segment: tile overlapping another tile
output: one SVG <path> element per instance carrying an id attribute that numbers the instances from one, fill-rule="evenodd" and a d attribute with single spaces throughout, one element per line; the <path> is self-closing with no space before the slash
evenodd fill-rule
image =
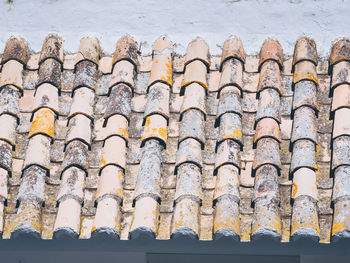
<path id="1" fill-rule="evenodd" d="M 290 176 L 293 181 L 292 197 L 293 203 L 291 233 L 291 240 L 294 241 L 310 240 L 318 242 L 320 238 L 320 231 L 318 218 L 317 203 L 318 199 L 317 190 L 316 172 L 318 168 L 316 162 L 316 148 L 317 144 L 316 137 L 316 121 L 317 111 L 312 101 L 316 94 L 318 86 L 318 81 L 316 71 L 316 67 L 318 59 L 315 42 L 311 39 L 303 37 L 298 40 L 295 47 L 293 63 L 293 85 L 294 89 L 293 108 L 294 117 L 290 149 L 292 152 L 292 157 L 290 169 Z M 305 105 L 300 106 L 302 99 Z M 305 99 L 301 98 L 305 95 Z"/>
<path id="2" fill-rule="evenodd" d="M 282 58 L 283 58 L 282 49 L 277 41 L 267 40 L 263 45 L 260 52 L 260 64 L 259 69 L 260 73 L 257 97 L 259 101 L 256 120 L 256 128 L 253 145 L 256 150 L 253 165 L 253 176 L 255 176 L 253 201 L 254 211 L 251 237 L 253 241 L 261 239 L 279 241 L 282 235 L 281 224 L 281 216 L 279 210 L 280 203 L 278 178 L 281 169 L 280 148 L 279 143 L 281 142 L 280 127 L 280 97 L 283 93 L 280 73 Z"/>
<path id="3" fill-rule="evenodd" d="M 161 197 L 160 192 L 162 164 L 162 150 L 167 146 L 167 130 L 169 114 L 169 94 L 173 84 L 172 67 L 172 58 L 173 46 L 170 40 L 165 37 L 161 37 L 153 44 L 152 65 L 150 76 L 148 83 L 148 94 L 147 98 L 146 109 L 154 109 L 145 112 L 144 121 L 144 130 L 141 139 L 143 150 L 133 198 L 133 203 L 135 210 L 130 231 L 130 238 L 153 238 L 157 236 L 157 232 Z"/>
<path id="4" fill-rule="evenodd" d="M 124 199 L 123 182 L 125 178 L 126 160 L 126 153 L 129 139 L 128 128 L 130 120 L 132 91 L 135 72 L 137 61 L 137 53 L 136 44 L 130 37 L 123 37 L 117 42 L 113 63 L 112 77 L 109 83 L 108 104 L 106 112 L 104 116 L 104 126 L 102 139 L 104 140 L 99 172 L 100 179 L 95 198 L 96 213 L 92 228 L 92 238 L 103 239 L 119 239 L 121 235 L 121 230 L 122 214 L 121 209 Z"/>
<path id="5" fill-rule="evenodd" d="M 86 92 L 89 92 L 85 89 L 95 89 L 94 85 L 96 76 L 97 67 L 96 63 L 100 57 L 100 51 L 99 44 L 97 39 L 83 38 L 80 43 L 79 52 L 82 56 L 82 60 L 78 55 L 74 69 L 75 75 L 72 92 L 73 99 L 70 111 L 70 118 L 68 122 L 68 128 L 64 150 L 65 152 L 62 168 L 61 178 L 62 178 L 60 193 L 67 191 L 70 192 L 65 194 L 65 198 L 57 198 L 58 208 L 54 229 L 53 237 L 57 239 L 74 238 L 79 237 L 81 221 L 80 218 L 82 202 L 82 190 L 87 172 L 88 159 L 87 161 L 88 152 L 91 148 L 91 120 L 86 115 L 81 113 L 80 108 L 88 108 L 87 112 L 92 112 L 93 102 L 93 95 L 90 94 L 91 99 L 84 103 L 78 91 L 82 89 Z"/>
<path id="6" fill-rule="evenodd" d="M 28 136 L 29 142 L 26 150 L 25 161 L 22 169 L 22 181 L 17 199 L 19 203 L 19 208 L 16 217 L 16 225 L 10 236 L 14 238 L 26 237 L 35 238 L 41 238 L 41 217 L 42 209 L 41 207 L 44 203 L 44 197 L 45 177 L 50 174 L 50 144 L 54 138 L 54 126 L 55 118 L 53 109 L 46 108 L 42 105 L 32 112 L 33 118 Z M 39 62 L 39 81 L 36 86 L 38 90 L 43 83 L 53 83 L 57 85 L 53 88 L 52 99 L 57 101 L 58 94 L 57 90 L 59 87 L 61 68 L 61 64 L 54 58 L 56 54 L 52 54 L 51 57 L 42 58 Z M 48 49 L 53 42 L 59 43 L 53 47 L 57 50 L 62 49 L 60 38 L 55 35 L 50 35 L 45 40 L 43 46 L 43 52 Z M 60 67 L 55 67 L 57 62 Z M 39 91 L 37 96 L 41 96 Z M 56 55 L 60 53 L 59 50 Z"/>
<path id="7" fill-rule="evenodd" d="M 205 110 L 203 116 L 203 111 L 199 105 L 204 105 L 205 96 L 208 92 L 207 79 L 207 73 L 209 70 L 209 49 L 206 43 L 202 39 L 198 37 L 188 45 L 185 60 L 184 77 L 182 82 L 180 95 L 184 96 L 183 103 L 181 109 L 185 110 L 181 119 L 181 124 L 180 133 L 185 132 L 185 137 L 179 138 L 178 144 L 177 159 L 175 168 L 175 172 L 177 179 L 174 208 L 171 230 L 171 238 L 178 239 L 198 239 L 200 235 L 200 209 L 202 202 L 201 195 L 202 189 L 201 185 L 202 171 L 202 155 L 204 130 Z M 191 190 L 186 184 L 181 183 L 186 177 L 191 178 Z M 192 98 L 195 103 L 191 105 Z"/>
<path id="8" fill-rule="evenodd" d="M 216 157 L 214 169 L 214 175 L 216 175 L 216 184 L 214 192 L 213 207 L 215 209 L 214 214 L 213 231 L 214 239 L 232 239 L 236 241 L 240 240 L 241 231 L 240 227 L 239 208 L 240 196 L 238 188 L 239 186 L 239 176 L 241 169 L 241 161 L 240 152 L 243 148 L 242 123 L 242 108 L 241 101 L 243 82 L 243 73 L 245 58 L 244 50 L 241 41 L 237 38 L 230 38 L 225 42 L 222 55 L 220 69 L 222 71 L 220 83 L 220 89 L 218 93 L 219 102 L 216 117 L 215 126 L 219 127 L 219 134 L 216 145 Z"/>
<path id="9" fill-rule="evenodd" d="M 236 37 L 231 37 L 223 44 L 222 56 L 210 56 L 208 47 L 203 39 L 197 38 L 190 43 L 185 56 L 174 53 L 175 44 L 163 36 L 154 42 L 152 55 L 142 55 L 136 42 L 127 35 L 118 41 L 114 55 L 102 54 L 98 40 L 90 37 L 82 39 L 77 54 L 64 55 L 61 37 L 49 34 L 44 43 L 41 53 L 32 53 L 22 39 L 10 39 L 2 56 L 0 79 L 0 165 L 0 216 L 5 219 L 0 225 L 4 238 L 19 237 L 85 239 L 169 239 L 232 240 L 244 242 L 290 242 L 307 239 L 327 243 L 349 238 L 348 186 L 350 138 L 349 129 L 349 41 L 341 40 L 334 44 L 329 62 L 317 55 L 315 41 L 304 37 L 297 41 L 294 56 L 283 55 L 281 47 L 277 41 L 269 39 L 263 44 L 259 56 L 246 55 L 241 41 Z M 329 63 L 330 77 L 325 71 Z"/>
<path id="10" fill-rule="evenodd" d="M 333 97 L 331 115 L 334 119 L 331 146 L 332 144 L 332 173 L 330 174 L 334 176 L 334 181 L 332 199 L 332 203 L 334 207 L 334 212 L 331 236 L 333 242 L 350 238 L 350 230 L 348 220 L 349 216 L 347 207 L 349 199 L 348 190 L 349 173 L 348 172 L 350 163 L 348 161 L 350 141 L 349 131 L 349 115 L 348 100 L 349 78 L 348 80 L 350 61 L 350 46 L 348 40 L 340 40 L 333 45 L 330 57 L 330 62 L 329 71 L 332 75 L 331 86 L 331 94 Z"/>

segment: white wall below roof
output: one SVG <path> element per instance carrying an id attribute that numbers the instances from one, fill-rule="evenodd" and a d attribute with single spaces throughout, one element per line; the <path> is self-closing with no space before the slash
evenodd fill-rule
<path id="1" fill-rule="evenodd" d="M 92 0 L 88 1 L 78 0 L 39 0 L 35 1 L 19 0 L 13 0 L 13 4 L 8 4 L 6 0 L 1 0 L 0 5 L 1 14 L 0 19 L 0 51 L 1 53 L 7 40 L 11 35 L 22 36 L 30 43 L 30 47 L 36 51 L 40 51 L 42 43 L 49 32 L 59 33 L 63 37 L 65 50 L 69 52 L 77 52 L 80 38 L 87 35 L 95 36 L 100 39 L 102 47 L 106 53 L 112 53 L 119 38 L 126 33 L 133 36 L 138 42 L 142 41 L 142 51 L 145 55 L 150 52 L 154 39 L 165 33 L 173 42 L 178 43 L 176 51 L 181 54 L 185 52 L 187 44 L 197 35 L 203 37 L 208 43 L 212 55 L 220 54 L 223 42 L 231 35 L 236 35 L 242 39 L 247 54 L 257 54 L 264 40 L 269 36 L 279 40 L 286 54 L 292 54 L 295 42 L 301 35 L 305 34 L 315 39 L 319 54 L 324 55 L 329 54 L 331 43 L 343 37 L 350 37 L 350 1 L 335 0 L 331 1 L 324 0 L 312 1 L 301 0 L 279 1 L 256 1 L 222 0 L 211 1 L 195 0 L 180 1 L 164 0 L 124 0 L 120 1 L 104 0 Z"/>

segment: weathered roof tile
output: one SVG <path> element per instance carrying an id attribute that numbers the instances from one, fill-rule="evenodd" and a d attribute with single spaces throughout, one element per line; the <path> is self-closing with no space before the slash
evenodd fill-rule
<path id="1" fill-rule="evenodd" d="M 62 40 L 60 36 L 56 35 L 49 35 L 44 41 L 40 55 L 38 62 L 39 66 L 40 67 L 43 62 L 48 59 L 54 59 L 56 60 L 63 66 L 64 57 L 62 45 Z"/>
<path id="2" fill-rule="evenodd" d="M 136 71 L 138 64 L 138 50 L 136 42 L 130 37 L 128 36 L 124 36 L 117 42 L 116 47 L 116 49 L 113 57 L 112 64 L 112 72 L 116 63 L 120 61 L 125 60 L 129 61 L 134 65 L 135 71 Z"/>
<path id="3" fill-rule="evenodd" d="M 281 163 L 279 151 L 279 144 L 276 140 L 269 138 L 263 138 L 257 142 L 256 151 L 254 158 L 253 167 L 253 175 L 257 174 L 256 173 L 256 170 L 263 165 L 269 164 L 275 166 L 277 169 L 279 174 L 281 166 Z"/>
<path id="4" fill-rule="evenodd" d="M 83 61 L 88 61 L 93 62 L 97 67 L 99 64 L 99 60 L 101 56 L 101 50 L 100 46 L 99 41 L 97 38 L 85 37 L 81 39 L 80 43 L 79 50 L 75 58 L 75 66 L 74 71 L 76 72 L 77 68 L 77 64 L 82 62 Z"/>
<path id="5" fill-rule="evenodd" d="M 17 88 L 21 91 L 23 90 L 23 76 L 22 78 L 23 65 L 18 62 L 19 61 L 11 60 L 4 64 L 2 68 L 0 80 L 0 87 L 2 88 L 8 85 L 11 85 Z"/>
<path id="6" fill-rule="evenodd" d="M 242 93 L 243 87 L 243 66 L 241 62 L 241 61 L 234 59 L 230 59 L 224 63 L 221 75 L 219 86 L 219 93 L 224 87 L 229 86 L 235 86 L 241 90 Z"/>
<path id="7" fill-rule="evenodd" d="M 334 116 L 334 111 L 341 108 L 350 108 L 350 85 L 344 84 L 345 85 L 340 85 L 335 89 L 334 90 L 332 103 L 331 114 L 332 119 Z"/>
<path id="8" fill-rule="evenodd" d="M 262 66 L 264 62 L 271 60 L 277 62 L 281 70 L 283 67 L 283 56 L 282 49 L 279 43 L 276 41 L 269 39 L 264 42 L 260 52 L 259 68 L 258 71 L 260 72 Z"/>
<path id="9" fill-rule="evenodd" d="M 187 70 L 187 66 L 189 66 L 193 62 L 197 60 L 202 62 L 206 67 L 208 72 L 209 72 L 210 62 L 209 50 L 208 46 L 204 40 L 198 37 L 191 42 L 190 42 L 187 48 L 187 50 L 185 60 L 185 71 Z"/>
<path id="10" fill-rule="evenodd" d="M 1 61 L 1 65 L 2 65 L 6 63 L 11 60 L 15 60 L 19 62 L 25 66 L 27 63 L 29 58 L 28 53 L 28 47 L 26 43 L 23 39 L 13 38 L 12 38 L 7 41 Z"/>
<path id="11" fill-rule="evenodd" d="M 350 41 L 348 40 L 340 40 L 335 43 L 332 48 L 330 57 L 329 62 L 329 74 L 332 74 L 332 70 L 334 65 L 342 61 L 349 61 L 350 63 Z"/>
<path id="12" fill-rule="evenodd" d="M 292 68 L 292 74 L 295 70 L 296 64 L 303 61 L 308 61 L 312 62 L 315 66 L 318 64 L 318 57 L 316 48 L 316 44 L 314 40 L 306 37 L 301 37 L 297 42 L 295 46 L 293 59 Z"/>
<path id="13" fill-rule="evenodd" d="M 226 62 L 232 59 L 236 59 L 240 61 L 244 64 L 246 59 L 244 49 L 241 40 L 236 37 L 230 37 L 230 38 L 226 40 L 224 44 L 221 59 L 220 70 L 221 72 L 225 63 Z"/>
<path id="14" fill-rule="evenodd" d="M 317 117 L 319 109 L 317 101 L 317 88 L 314 82 L 308 81 L 302 81 L 295 84 L 294 88 L 294 92 L 292 113 L 292 117 L 296 109 L 305 106 L 312 108 L 315 112 Z"/>

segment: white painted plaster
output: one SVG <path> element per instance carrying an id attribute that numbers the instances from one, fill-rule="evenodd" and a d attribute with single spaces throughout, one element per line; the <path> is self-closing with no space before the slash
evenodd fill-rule
<path id="1" fill-rule="evenodd" d="M 59 33 L 63 37 L 65 50 L 69 52 L 77 52 L 80 38 L 87 35 L 95 36 L 100 39 L 102 47 L 106 53 L 112 53 L 119 38 L 125 34 L 129 34 L 140 43 L 143 54 L 149 53 L 154 40 L 161 35 L 166 34 L 173 42 L 178 43 L 176 50 L 180 54 L 184 53 L 187 45 L 195 36 L 199 35 L 207 41 L 212 55 L 221 53 L 221 47 L 226 38 L 232 35 L 236 35 L 242 39 L 247 54 L 257 54 L 264 40 L 268 37 L 275 38 L 279 40 L 286 54 L 292 54 L 295 42 L 301 35 L 305 34 L 314 38 L 317 44 L 318 50 L 321 55 L 328 55 L 332 42 L 343 37 L 350 37 L 350 4 L 348 0 L 288 1 L 254 1 L 220 0 L 213 1 L 197 0 L 177 1 L 173 0 L 123 0 L 119 1 L 105 0 L 92 0 L 88 1 L 78 0 L 13 0 L 13 4 L 8 4 L 6 0 L 0 0 L 0 50 L 2 51 L 7 40 L 11 35 L 22 36 L 30 43 L 30 47 L 36 51 L 40 51 L 43 40 L 49 32 Z"/>

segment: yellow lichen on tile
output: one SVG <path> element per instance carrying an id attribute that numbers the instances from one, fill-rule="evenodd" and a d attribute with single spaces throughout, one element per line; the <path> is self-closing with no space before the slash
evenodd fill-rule
<path id="1" fill-rule="evenodd" d="M 54 112 L 50 109 L 46 108 L 41 108 L 35 113 L 33 122 L 32 123 L 28 136 L 29 138 L 37 134 L 44 134 L 52 138 L 54 138 L 54 128 L 55 116 Z"/>

